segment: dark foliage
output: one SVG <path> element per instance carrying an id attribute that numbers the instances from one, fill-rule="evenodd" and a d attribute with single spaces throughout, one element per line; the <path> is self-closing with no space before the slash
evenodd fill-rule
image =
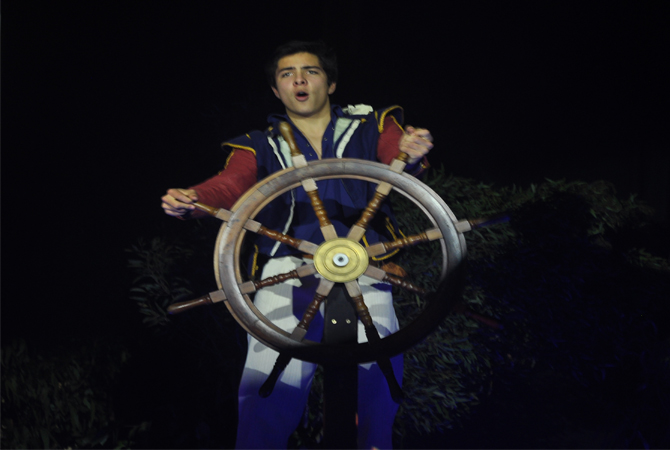
<path id="1" fill-rule="evenodd" d="M 129 356 L 128 351 L 113 343 L 97 341 L 83 343 L 73 343 L 67 347 L 58 347 L 46 352 L 38 352 L 31 348 L 22 340 L 3 343 L 2 363 L 2 448 L 127 448 L 135 443 L 148 426 L 146 422 L 139 423 L 133 425 L 118 419 L 115 414 L 113 390 L 118 386 L 118 376 Z"/>

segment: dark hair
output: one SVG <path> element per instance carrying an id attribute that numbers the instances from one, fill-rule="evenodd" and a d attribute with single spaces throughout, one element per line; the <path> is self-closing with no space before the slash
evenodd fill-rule
<path id="1" fill-rule="evenodd" d="M 316 55 L 319 59 L 320 64 L 323 69 L 327 77 L 327 81 L 329 86 L 337 81 L 338 72 L 336 55 L 334 49 L 330 48 L 322 41 L 311 42 L 305 41 L 291 41 L 278 47 L 266 65 L 266 74 L 270 85 L 276 88 L 276 81 L 275 76 L 279 60 L 284 57 L 299 53 L 308 53 Z"/>

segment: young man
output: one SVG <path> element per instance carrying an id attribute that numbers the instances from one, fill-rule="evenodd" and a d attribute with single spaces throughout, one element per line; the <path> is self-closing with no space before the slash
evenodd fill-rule
<path id="1" fill-rule="evenodd" d="M 291 165 L 286 144 L 279 135 L 278 123 L 285 120 L 291 124 L 297 144 L 308 161 L 324 158 L 347 157 L 380 161 L 387 164 L 402 151 L 410 156 L 406 171 L 415 175 L 426 167 L 425 156 L 433 146 L 431 134 L 426 129 L 401 128 L 402 112 L 398 106 L 375 112 L 361 104 L 344 110 L 337 106 L 331 106 L 329 96 L 336 90 L 337 68 L 335 55 L 321 43 L 293 42 L 280 46 L 268 66 L 268 75 L 272 90 L 285 107 L 285 115 L 270 115 L 270 126 L 265 132 L 255 131 L 224 143 L 233 150 L 224 172 L 190 189 L 169 189 L 161 201 L 166 214 L 181 218 L 192 218 L 205 216 L 192 205 L 195 200 L 216 207 L 229 209 L 244 192 L 260 179 Z M 249 336 L 248 352 L 239 392 L 239 418 L 237 448 L 285 448 L 289 437 L 299 424 L 307 399 L 316 365 L 293 359 L 279 379 L 272 394 L 267 398 L 260 398 L 258 391 L 273 367 L 278 353 Z M 391 448 L 391 430 L 397 407 L 390 397 L 388 386 L 378 366 L 373 363 L 359 366 L 359 447 Z M 306 193 L 301 188 L 283 195 L 266 207 L 255 219 L 265 226 L 317 244 L 324 242 L 319 225 Z M 303 278 L 260 290 L 254 300 L 256 307 L 276 325 L 291 333 L 314 294 L 316 280 Z M 319 195 L 339 236 L 344 236 L 372 196 L 375 188 L 360 180 L 344 179 L 318 181 Z M 363 277 L 358 281 L 380 337 L 387 336 L 398 329 L 389 285 Z M 256 241 L 258 251 L 269 258 L 263 269 L 261 279 L 290 271 L 305 263 L 298 251 L 260 236 Z M 394 218 L 386 204 L 363 238 L 365 245 L 386 240 L 387 228 L 393 229 Z M 402 379 L 402 355 L 392 359 L 396 378 Z M 315 319 L 310 328 L 310 336 L 318 336 L 320 323 Z M 359 341 L 365 342 L 365 334 L 359 325 Z"/>

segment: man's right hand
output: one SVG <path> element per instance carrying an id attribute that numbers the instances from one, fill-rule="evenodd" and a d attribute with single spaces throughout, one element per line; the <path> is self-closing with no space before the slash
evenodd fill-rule
<path id="1" fill-rule="evenodd" d="M 191 211 L 195 209 L 193 203 L 198 201 L 198 197 L 196 191 L 192 189 L 179 189 L 175 188 L 173 189 L 169 189 L 166 194 L 161 198 L 162 202 L 162 207 L 167 215 L 178 217 L 182 217 L 186 215 Z"/>

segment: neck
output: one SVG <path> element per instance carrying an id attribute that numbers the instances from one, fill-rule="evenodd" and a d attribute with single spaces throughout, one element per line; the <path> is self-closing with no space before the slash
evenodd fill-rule
<path id="1" fill-rule="evenodd" d="M 287 111 L 287 114 L 294 124 L 303 134 L 321 138 L 331 120 L 331 113 L 329 105 L 317 113 L 309 116 L 304 116 L 292 113 L 291 111 Z"/>

